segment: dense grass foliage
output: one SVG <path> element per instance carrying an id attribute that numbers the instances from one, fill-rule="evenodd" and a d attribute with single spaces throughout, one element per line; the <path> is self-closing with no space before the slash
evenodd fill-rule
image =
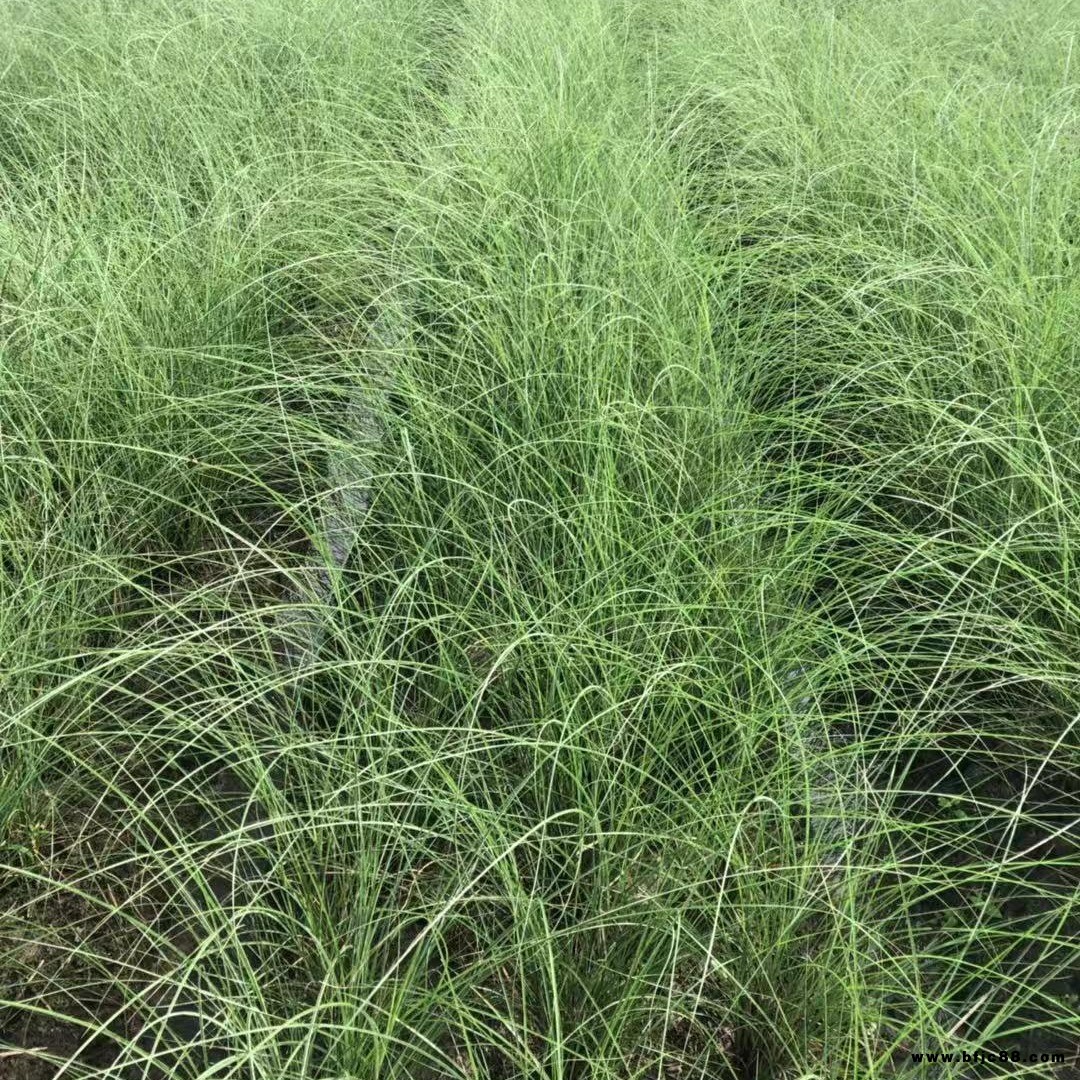
<path id="1" fill-rule="evenodd" d="M 1073 0 L 547 0 L 0 0 L 0 1078 L 211 1077 L 251 1080 L 676 1080 L 1071 1075 L 1038 1055 L 1075 1053 L 1080 1037 L 1080 5 Z M 964 1067 L 917 1064 L 913 1052 L 1010 1051 L 1021 1060 Z"/>

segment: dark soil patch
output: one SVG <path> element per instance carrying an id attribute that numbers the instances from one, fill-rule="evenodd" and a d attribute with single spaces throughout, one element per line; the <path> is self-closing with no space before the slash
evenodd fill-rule
<path id="1" fill-rule="evenodd" d="M 35 883 L 30 879 L 16 880 L 0 893 L 0 995 L 17 1005 L 0 1010 L 0 1044 L 8 1054 L 0 1057 L 0 1080 L 46 1080 L 56 1075 L 59 1062 L 76 1062 L 86 1069 L 103 1068 L 115 1062 L 122 1044 L 136 1033 L 140 1021 L 130 1009 L 124 1009 L 124 998 L 108 974 L 109 963 L 128 968 L 138 939 L 120 920 L 103 919 L 102 908 L 76 893 L 58 888 L 35 900 L 28 895 Z"/>

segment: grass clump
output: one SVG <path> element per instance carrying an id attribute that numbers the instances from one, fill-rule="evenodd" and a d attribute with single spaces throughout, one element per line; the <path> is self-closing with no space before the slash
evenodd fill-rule
<path id="1" fill-rule="evenodd" d="M 975 19 L 959 4 L 637 2 L 315 4 L 301 14 L 273 0 L 9 6 L 0 94 L 0 469 L 0 649 L 5 661 L 0 830 L 0 1076 L 440 1078 L 876 1077 L 938 1075 L 914 1054 L 994 1049 L 979 1075 L 1066 1075 L 1078 1021 L 1077 456 L 1076 5 L 995 3 Z"/>

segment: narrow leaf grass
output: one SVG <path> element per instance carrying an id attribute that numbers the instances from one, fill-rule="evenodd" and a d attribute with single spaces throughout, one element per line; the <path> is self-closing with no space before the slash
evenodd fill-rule
<path id="1" fill-rule="evenodd" d="M 489 1080 L 941 1076 L 915 1054 L 994 1050 L 977 1075 L 1046 1076 L 1080 1044 L 1080 598 L 1075 560 L 1080 536 L 1077 3 L 849 3 L 454 0 L 175 0 L 0 4 L 0 1076 Z"/>

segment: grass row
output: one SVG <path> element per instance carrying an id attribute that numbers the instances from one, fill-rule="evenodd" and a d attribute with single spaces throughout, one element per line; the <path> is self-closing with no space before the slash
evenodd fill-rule
<path id="1" fill-rule="evenodd" d="M 624 1080 L 930 1076 L 913 1052 L 995 1047 L 1024 1057 L 977 1075 L 1050 1075 L 1039 1054 L 1074 1052 L 1080 1035 L 1078 629 L 1080 311 L 1076 3 L 869 3 L 606 0 L 322 0 L 301 10 L 281 0 L 7 2 L 0 38 L 0 732 L 0 1076 Z M 335 506 L 368 506 L 342 559 L 325 531 Z M 286 640 L 318 628 L 302 664 Z M 371 425 L 356 429 L 357 388 Z"/>

